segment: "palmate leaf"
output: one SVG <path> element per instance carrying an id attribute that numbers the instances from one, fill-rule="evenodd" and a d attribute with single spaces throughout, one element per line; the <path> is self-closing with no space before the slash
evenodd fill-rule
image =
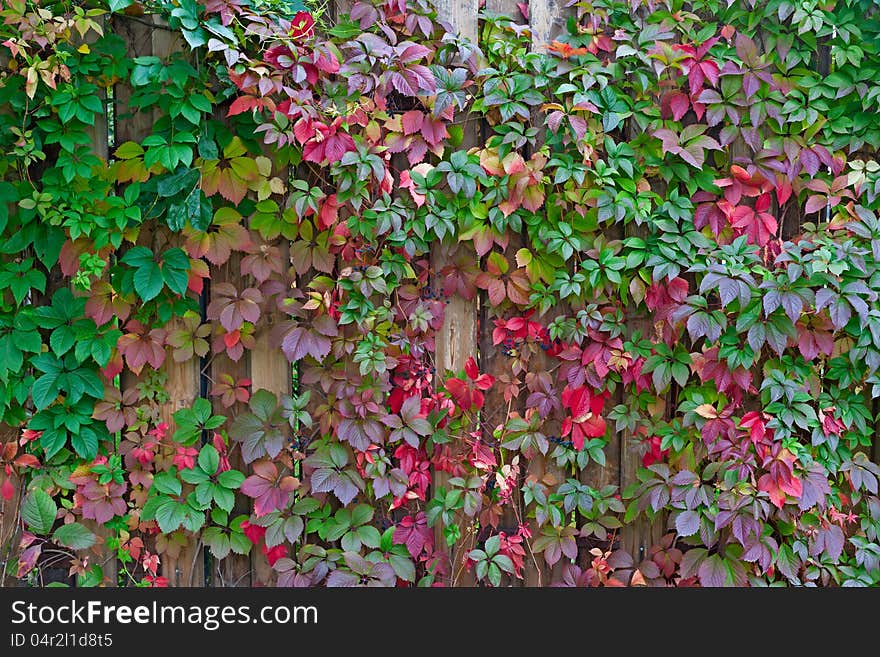
<path id="1" fill-rule="evenodd" d="M 284 447 L 290 428 L 276 396 L 270 391 L 262 389 L 254 393 L 249 401 L 250 412 L 239 415 L 232 424 L 229 432 L 232 439 L 242 443 L 242 454 L 245 462 L 250 463 L 263 456 L 276 457 Z"/>
<path id="2" fill-rule="evenodd" d="M 99 436 L 95 428 L 103 425 L 98 424 L 94 426 L 85 426 L 80 431 L 72 433 L 70 437 L 71 445 L 76 454 L 85 460 L 90 461 L 97 456 L 99 444 Z"/>
<path id="3" fill-rule="evenodd" d="M 212 209 L 202 190 L 195 188 L 181 201 L 169 204 L 165 222 L 172 231 L 180 231 L 188 224 L 197 231 L 206 231 L 210 223 L 212 215 Z"/>
<path id="4" fill-rule="evenodd" d="M 195 356 L 204 357 L 211 348 L 206 339 L 210 335 L 211 329 L 210 323 L 202 324 L 199 314 L 188 310 L 178 321 L 175 328 L 169 331 L 165 342 L 173 348 L 172 356 L 175 362 L 186 362 Z"/>
<path id="5" fill-rule="evenodd" d="M 189 275 L 190 263 L 189 258 L 183 250 L 179 248 L 172 248 L 163 253 L 162 257 L 161 268 L 162 281 L 173 292 L 179 295 L 185 294 L 189 280 Z"/>
<path id="6" fill-rule="evenodd" d="M 281 347 L 285 355 L 290 362 L 297 362 L 309 355 L 319 362 L 323 362 L 324 358 L 329 354 L 331 347 L 330 337 L 334 337 L 339 332 L 332 319 L 327 317 L 328 322 L 323 322 L 326 327 L 323 331 L 317 329 L 317 324 L 314 329 L 303 326 L 294 325 L 283 334 Z M 327 335 L 331 330 L 329 325 L 332 324 L 332 333 Z"/>
<path id="7" fill-rule="evenodd" d="M 164 252 L 158 262 L 150 249 L 142 246 L 134 246 L 121 258 L 122 262 L 134 268 L 133 279 L 134 289 L 143 301 L 150 301 L 158 297 L 166 285 L 173 292 L 180 295 L 185 294 L 188 285 L 190 264 L 189 258 L 183 250 L 175 247 Z"/>
<path id="8" fill-rule="evenodd" d="M 683 537 L 691 536 L 697 533 L 700 527 L 700 515 L 696 511 L 686 510 L 679 513 L 676 517 L 675 523 L 676 531 Z"/>
<path id="9" fill-rule="evenodd" d="M 158 264 L 154 261 L 152 252 L 145 247 L 137 246 L 128 251 L 121 261 L 135 267 L 133 278 L 135 290 L 142 300 L 149 301 L 157 297 L 164 286 L 164 281 Z"/>
<path id="10" fill-rule="evenodd" d="M 174 440 L 185 445 L 192 444 L 200 437 L 203 430 L 212 430 L 221 426 L 226 420 L 225 416 L 213 415 L 210 401 L 203 398 L 194 400 L 192 408 L 184 408 L 175 412 L 173 416 L 177 428 L 173 436 Z"/>

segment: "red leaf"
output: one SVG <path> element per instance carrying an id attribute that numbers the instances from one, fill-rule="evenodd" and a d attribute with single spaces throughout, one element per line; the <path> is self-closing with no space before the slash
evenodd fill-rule
<path id="1" fill-rule="evenodd" d="M 341 160 L 343 156 L 346 152 L 355 150 L 355 145 L 352 137 L 346 133 L 339 133 L 327 138 L 324 146 L 324 155 L 329 165 Z"/>
<path id="2" fill-rule="evenodd" d="M 11 500 L 15 492 L 15 489 L 11 482 L 9 478 L 6 478 L 0 486 L 0 495 L 3 499 L 7 501 Z"/>
<path id="3" fill-rule="evenodd" d="M 674 120 L 680 121 L 690 108 L 690 101 L 687 95 L 681 92 L 671 92 L 668 96 L 668 103 Z"/>
<path id="4" fill-rule="evenodd" d="M 232 102 L 227 113 L 227 117 L 229 117 L 249 111 L 267 109 L 274 112 L 274 102 L 268 97 L 264 98 L 249 96 L 241 96 Z"/>
<path id="5" fill-rule="evenodd" d="M 747 206 L 737 206 L 733 211 L 730 224 L 735 228 L 740 229 L 741 233 L 747 235 L 749 243 L 764 247 L 778 230 L 777 219 L 768 213 L 760 212 L 756 213 L 753 209 Z"/>
<path id="6" fill-rule="evenodd" d="M 467 360 L 465 366 L 465 371 L 467 375 L 470 379 L 475 380 L 479 375 L 478 368 L 475 359 L 471 355 Z"/>
<path id="7" fill-rule="evenodd" d="M 791 196 L 793 192 L 791 182 L 787 177 L 777 173 L 776 180 L 776 187 L 777 201 L 780 206 L 784 205 Z"/>
<path id="8" fill-rule="evenodd" d="M 313 36 L 315 21 L 310 13 L 306 11 L 300 11 L 296 13 L 291 21 L 291 25 L 289 33 L 290 37 L 294 39 L 300 40 Z"/>
<path id="9" fill-rule="evenodd" d="M 439 145 L 443 140 L 449 136 L 447 130 L 446 124 L 442 119 L 426 116 L 421 126 L 421 133 L 427 143 L 433 146 Z"/>
<path id="10" fill-rule="evenodd" d="M 89 248 L 88 240 L 83 239 L 74 241 L 69 240 L 65 241 L 61 248 L 59 255 L 59 263 L 64 276 L 71 277 L 75 275 L 79 269 L 80 263 L 79 259 L 81 254 L 87 252 Z"/>
<path id="11" fill-rule="evenodd" d="M 820 211 L 826 208 L 828 204 L 828 200 L 826 196 L 814 195 L 809 198 L 806 203 L 804 209 L 805 214 L 812 214 Z"/>
<path id="12" fill-rule="evenodd" d="M 316 332 L 298 325 L 286 333 L 282 341 L 282 349 L 290 362 L 294 362 L 302 359 L 306 356 L 311 356 L 320 362 L 329 354 L 331 347 L 331 340 Z"/>
<path id="13" fill-rule="evenodd" d="M 338 219 L 338 213 L 339 205 L 336 193 L 328 195 L 321 205 L 317 223 L 319 229 L 323 231 L 334 225 Z"/>
<path id="14" fill-rule="evenodd" d="M 303 144 L 316 135 L 316 129 L 313 124 L 311 118 L 307 116 L 304 116 L 296 121 L 293 127 L 294 134 L 299 143 Z"/>
<path id="15" fill-rule="evenodd" d="M 811 150 L 805 148 L 801 150 L 798 158 L 803 167 L 806 172 L 813 176 L 818 172 L 820 165 L 819 157 Z"/>
<path id="16" fill-rule="evenodd" d="M 404 113 L 401 117 L 401 123 L 404 135 L 411 135 L 419 132 L 422 128 L 424 118 L 424 114 L 420 111 L 416 110 L 411 110 Z"/>
<path id="17" fill-rule="evenodd" d="M 709 225 L 714 235 L 718 236 L 723 231 L 727 224 L 727 218 L 716 203 L 701 203 L 696 208 L 694 214 L 694 225 L 698 230 Z"/>
<path id="18" fill-rule="evenodd" d="M 407 63 L 411 63 L 425 57 L 431 53 L 431 50 L 425 46 L 409 42 L 403 42 L 398 47 L 398 60 Z"/>

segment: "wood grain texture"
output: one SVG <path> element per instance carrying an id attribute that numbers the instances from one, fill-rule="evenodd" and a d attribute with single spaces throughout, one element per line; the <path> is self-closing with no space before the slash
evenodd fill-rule
<path id="1" fill-rule="evenodd" d="M 165 387 L 169 397 L 168 403 L 161 405 L 159 411 L 161 420 L 169 425 L 168 435 L 172 435 L 176 428 L 173 419 L 173 414 L 180 409 L 191 407 L 198 397 L 199 389 L 199 361 L 195 359 L 179 363 L 168 357 L 162 367 L 167 376 Z M 173 586 L 205 586 L 203 552 L 195 537 L 188 535 L 189 540 L 186 546 L 174 557 L 168 555 L 163 558 L 162 571 Z M 177 321 L 173 320 L 167 328 L 173 330 Z"/>
<path id="2" fill-rule="evenodd" d="M 436 0 L 437 13 L 440 20 L 448 23 L 461 36 L 476 42 L 478 25 L 479 0 Z"/>
<path id="3" fill-rule="evenodd" d="M 468 357 L 478 356 L 477 333 L 477 309 L 475 301 L 470 301 L 456 295 L 449 299 L 445 309 L 445 317 L 443 325 L 436 335 L 435 366 L 439 380 L 444 372 L 462 370 Z M 461 36 L 476 42 L 477 38 L 479 0 L 439 0 L 437 4 L 438 17 L 449 25 Z M 463 531 L 457 550 L 450 551 L 450 560 L 453 573 L 461 572 L 461 553 L 467 551 L 467 546 L 473 543 L 475 538 L 471 531 Z M 432 252 L 432 265 L 435 276 L 435 287 L 439 288 L 439 275 L 448 260 L 448 251 L 441 245 L 436 245 Z M 476 122 L 470 122 L 466 127 L 462 147 L 467 148 L 477 144 L 478 128 Z M 453 576 L 453 585 L 473 585 L 472 574 L 463 571 L 459 577 Z M 446 473 L 434 472 L 433 483 L 434 488 L 445 486 L 449 478 Z M 445 540 L 439 527 L 435 534 L 435 544 L 439 547 L 445 545 Z"/>
<path id="4" fill-rule="evenodd" d="M 277 323 L 283 319 L 284 315 L 275 308 L 273 299 L 271 308 L 265 309 L 255 336 L 255 346 L 250 355 L 251 391 L 267 390 L 278 396 L 291 394 L 292 372 L 291 365 L 282 351 L 271 339 L 271 333 Z M 257 550 L 252 550 L 251 565 L 255 580 L 267 584 L 271 579 L 273 571 L 265 555 Z M 289 262 L 289 244 L 285 242 L 280 245 L 286 262 Z"/>
<path id="5" fill-rule="evenodd" d="M 529 22 L 531 33 L 531 51 L 542 52 L 559 35 L 564 23 L 563 17 L 567 11 L 562 3 L 552 0 L 532 0 L 528 3 L 529 9 Z M 547 457 L 537 454 L 527 463 L 527 478 L 545 483 L 551 489 L 564 481 L 568 473 L 557 465 L 549 456 L 553 448 L 552 443 Z M 527 558 L 525 569 L 525 585 L 531 587 L 548 585 L 561 568 L 562 562 L 558 562 L 553 569 L 548 566 L 541 555 L 537 555 L 536 559 Z M 571 310 L 567 304 L 559 303 L 538 321 L 545 325 L 552 321 L 556 316 L 569 314 Z M 551 366 L 550 359 L 542 352 L 536 356 L 534 363 L 535 370 L 547 369 Z M 543 429 L 545 435 L 560 435 L 561 423 L 553 421 L 547 421 Z M 543 128 L 543 117 L 537 110 L 532 113 L 533 124 Z M 533 535 L 532 542 L 540 535 L 540 530 L 533 521 L 530 527 Z M 539 133 L 539 147 L 543 142 L 543 138 Z"/>
<path id="6" fill-rule="evenodd" d="M 185 44 L 177 34 L 162 28 L 163 22 L 154 16 L 149 18 L 157 28 L 118 14 L 112 20 L 112 29 L 126 41 L 130 57 L 154 55 L 166 61 L 173 53 L 183 51 Z M 168 353 L 162 368 L 167 377 L 164 386 L 170 400 L 159 407 L 159 419 L 169 425 L 168 436 L 172 435 L 175 428 L 172 414 L 183 408 L 190 407 L 199 395 L 200 363 L 196 358 L 183 363 L 175 362 Z M 159 116 L 158 111 L 140 110 L 128 105 L 133 90 L 125 83 L 119 83 L 114 88 L 115 116 L 115 146 L 130 140 L 140 142 L 152 133 L 154 123 Z M 205 586 L 202 550 L 196 538 L 190 534 L 189 539 L 178 552 L 169 552 L 161 555 L 161 574 L 168 578 L 170 586 Z M 154 250 L 165 250 L 173 246 L 180 246 L 179 239 L 161 230 L 149 230 L 142 228 L 137 242 Z M 125 369 L 120 377 L 122 390 L 135 386 L 140 378 Z M 172 320 L 165 328 L 170 331 L 176 329 L 178 320 Z"/>
<path id="7" fill-rule="evenodd" d="M 165 362 L 163 368 L 167 376 L 166 387 L 169 397 L 168 403 L 160 406 L 161 419 L 169 424 L 169 436 L 175 429 L 172 416 L 178 410 L 192 406 L 200 391 L 200 365 L 198 360 L 193 359 L 184 363 L 178 363 L 169 357 Z M 205 586 L 203 549 L 193 536 L 176 557 L 166 557 L 162 565 L 163 574 L 176 586 Z M 189 51 L 179 34 L 161 29 L 154 29 L 152 33 L 152 50 L 154 55 L 166 62 L 173 53 Z M 178 239 L 174 239 L 162 249 L 180 245 Z"/>
<path id="8" fill-rule="evenodd" d="M 248 587 L 258 583 L 253 571 L 252 560 L 259 548 L 254 546 L 249 557 L 231 553 L 219 563 L 212 563 L 212 586 L 233 587 Z M 232 361 L 225 352 L 214 355 L 210 363 L 209 376 L 209 387 L 219 380 L 220 375 L 227 374 L 238 380 L 251 377 L 251 351 L 245 350 L 239 361 Z M 212 268 L 212 283 L 229 282 L 238 287 L 242 286 L 240 272 L 241 253 L 233 252 L 229 260 L 220 267 Z M 214 413 L 226 416 L 230 424 L 240 413 L 247 412 L 247 405 L 237 402 L 230 408 L 224 408 L 218 397 L 212 398 Z M 229 460 L 232 468 L 247 474 L 248 468 L 243 459 L 237 443 L 230 443 Z M 249 515 L 252 507 L 251 499 L 238 494 L 230 518 L 242 514 Z"/>
<path id="9" fill-rule="evenodd" d="M 118 566 L 114 552 L 105 548 L 105 540 L 113 533 L 101 524 L 91 520 L 83 520 L 82 524 L 95 533 L 98 538 L 98 542 L 93 550 L 94 558 L 92 562 L 96 561 L 102 565 L 106 586 L 116 586 L 116 579 Z M 100 89 L 98 93 L 105 111 L 95 115 L 94 124 L 85 130 L 90 139 L 92 152 L 104 162 L 108 161 L 109 153 L 109 144 L 107 106 L 107 96 L 104 90 Z M 88 44 L 93 43 L 99 36 L 94 32 L 89 32 L 84 41 Z M 75 295 L 84 295 L 88 293 L 72 289 Z M 105 33 L 109 28 L 109 24 L 104 25 Z"/>
<path id="10" fill-rule="evenodd" d="M 547 48 L 559 35 L 563 30 L 565 23 L 570 12 L 560 0 L 530 0 L 528 4 L 529 8 L 529 22 L 531 27 L 533 48 L 537 53 Z"/>

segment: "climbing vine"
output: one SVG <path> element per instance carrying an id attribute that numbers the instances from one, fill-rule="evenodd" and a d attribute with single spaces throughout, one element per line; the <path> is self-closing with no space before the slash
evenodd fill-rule
<path id="1" fill-rule="evenodd" d="M 167 585 L 161 565 L 189 542 L 204 546 L 215 565 L 252 553 L 266 562 L 262 583 L 290 586 L 536 584 L 569 586 L 876 585 L 880 582 L 880 512 L 876 428 L 880 390 L 880 14 L 874 1 L 581 0 L 572 4 L 565 31 L 546 47 L 533 43 L 526 4 L 515 17 L 482 12 L 476 44 L 447 31 L 428 0 L 358 0 L 336 19 L 292 2 L 245 0 L 10 1 L 0 12 L 0 414 L 5 434 L 0 460 L 2 576 L 37 583 L 60 556 L 78 585 Z M 481 346 L 450 372 L 438 367 L 434 353 L 458 298 L 480 306 Z M 268 391 L 237 366 L 266 341 L 291 364 L 289 389 Z M 168 381 L 189 364 L 198 370 L 201 387 L 186 404 L 170 397 Z M 161 33 L 175 48 L 145 53 L 126 35 Z"/>

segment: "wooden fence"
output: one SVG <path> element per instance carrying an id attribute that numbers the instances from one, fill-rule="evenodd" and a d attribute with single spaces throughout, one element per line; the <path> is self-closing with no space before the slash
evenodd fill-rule
<path id="1" fill-rule="evenodd" d="M 168 378 L 165 385 L 170 401 L 160 407 L 161 419 L 174 431 L 173 413 L 191 406 L 196 398 L 207 396 L 208 383 L 216 372 L 252 380 L 252 390 L 265 389 L 277 394 L 292 392 L 293 370 L 279 348 L 271 346 L 269 334 L 275 318 L 271 316 L 256 336 L 256 346 L 235 363 L 222 353 L 209 361 L 196 359 L 181 363 L 167 357 L 163 369 Z M 446 306 L 445 322 L 436 339 L 436 371 L 462 370 L 469 356 L 477 357 L 481 370 L 497 376 L 510 372 L 508 359 L 498 358 L 492 344 L 492 314 L 484 292 L 473 302 L 455 295 Z M 271 583 L 272 571 L 264 555 L 255 549 L 248 558 L 232 554 L 215 565 L 197 538 L 165 547 L 160 574 L 167 577 L 171 586 L 253 586 Z M 132 90 L 123 83 L 115 85 L 112 98 L 106 98 L 108 110 L 105 120 L 97 121 L 92 135 L 94 152 L 106 159 L 117 145 L 127 141 L 141 141 L 151 133 L 156 116 L 149 112 L 130 112 L 126 104 Z M 152 55 L 165 61 L 174 53 L 189 51 L 181 37 L 149 17 L 136 20 L 116 15 L 107 27 L 126 41 L 130 58 Z M 545 48 L 563 29 L 569 11 L 562 0 L 530 0 L 527 4 L 511 0 L 485 0 L 485 10 L 522 18 L 519 7 L 527 5 L 533 49 Z M 625 432 L 613 436 L 606 450 L 606 467 L 591 465 L 580 476 L 593 487 L 611 484 L 622 488 L 634 481 L 640 460 L 634 440 Z M 463 35 L 476 43 L 479 24 L 480 0 L 437 0 L 440 18 Z M 639 561 L 645 551 L 665 531 L 661 525 L 638 521 L 625 527 L 621 536 L 622 545 Z M 528 463 L 528 475 L 557 481 L 564 474 L 540 455 Z M 552 576 L 541 560 L 526 560 L 525 585 L 547 584 Z M 240 256 L 234 254 L 228 263 L 212 271 L 211 284 L 237 280 Z M 486 424 L 492 426 L 503 419 L 498 411 L 506 408 L 499 393 L 489 393 Z M 17 528 L 15 515 L 6 512 L 0 532 L 0 545 L 8 545 Z M 138 242 L 154 249 L 170 246 L 158 242 L 166 237 L 143 229 Z M 105 548 L 97 560 L 111 577 L 117 571 L 113 552 Z M 443 268 L 446 255 L 437 247 L 431 255 L 435 276 Z M 463 145 L 475 145 L 481 123 L 472 121 Z M 329 8 L 332 17 L 347 12 L 351 3 L 339 0 Z M 250 500 L 240 495 L 232 515 L 249 512 Z M 215 411 L 233 418 L 243 405 L 225 409 L 215 400 Z M 135 376 L 126 370 L 120 387 L 124 389 L 136 383 Z M 463 572 L 456 582 L 461 585 L 473 585 L 473 579 Z M 447 475 L 435 472 L 433 484 L 441 486 Z M 203 309 L 211 298 L 209 286 L 200 299 Z M 16 497 L 4 506 L 14 510 L 20 491 L 16 490 Z M 16 439 L 17 431 L 7 431 L 2 440 Z M 232 466 L 248 470 L 240 460 Z M 565 313 L 565 308 L 556 308 L 554 314 Z M 103 528 L 93 525 L 93 529 L 101 535 Z M 0 553 L 0 563 L 10 557 Z M 440 535 L 436 545 L 445 545 Z"/>
<path id="2" fill-rule="evenodd" d="M 170 401 L 160 407 L 161 419 L 174 431 L 173 412 L 191 406 L 197 397 L 206 397 L 214 372 L 252 380 L 252 390 L 265 389 L 277 394 L 291 392 L 294 372 L 280 349 L 271 345 L 269 334 L 275 318 L 271 316 L 255 337 L 256 346 L 235 363 L 222 353 L 209 361 L 196 359 L 179 363 L 168 357 L 162 368 L 167 376 L 165 385 Z M 497 376 L 510 371 L 506 359 L 493 356 L 491 314 L 484 293 L 472 302 L 455 295 L 447 305 L 444 324 L 436 337 L 436 371 L 461 370 L 469 356 L 477 358 L 482 370 Z M 167 546 L 162 557 L 161 573 L 172 586 L 255 586 L 270 583 L 272 571 L 265 556 L 255 549 L 248 558 L 232 554 L 215 565 L 197 538 L 185 543 Z M 527 5 L 533 48 L 545 48 L 563 29 L 568 12 L 564 0 L 532 0 L 526 3 L 509 0 L 476 0 L 437 0 L 440 18 L 473 42 L 477 41 L 480 9 L 522 18 L 519 7 Z M 140 142 L 151 133 L 156 116 L 149 112 L 130 112 L 127 103 L 132 91 L 124 82 L 115 85 L 105 118 L 96 122 L 92 136 L 94 153 L 106 159 L 116 146 L 127 141 Z M 190 50 L 182 38 L 148 15 L 134 20 L 126 16 L 115 16 L 105 28 L 125 39 L 130 57 L 155 56 L 165 61 L 174 53 Z M 613 437 L 608 449 L 608 462 L 605 468 L 591 468 L 582 475 L 593 484 L 625 485 L 633 481 L 638 460 L 625 435 Z M 639 524 L 627 529 L 624 541 L 636 558 L 652 541 L 652 528 Z M 9 559 L 17 524 L 16 515 L 6 512 L 0 530 L 0 545 L 7 546 L 7 554 L 0 554 L 0 564 Z M 237 280 L 240 257 L 234 254 L 228 263 L 212 271 L 210 284 Z M 527 564 L 525 584 L 536 585 L 549 582 L 550 575 L 530 560 Z M 541 457 L 528 464 L 528 473 L 537 477 L 560 475 Z M 169 246 L 158 242 L 166 237 L 142 229 L 138 242 L 155 249 Z M 111 577 L 117 571 L 114 553 L 104 548 L 97 560 Z M 346 0 L 331 2 L 328 10 L 332 18 L 347 12 L 352 4 Z M 445 253 L 437 247 L 431 255 L 435 276 L 443 268 Z M 481 122 L 472 121 L 464 146 L 475 146 Z M 240 495 L 232 515 L 250 512 L 250 500 Z M 214 402 L 216 412 L 233 418 L 243 405 L 227 409 Z M 137 382 L 135 376 L 126 370 L 120 385 L 123 390 Z M 488 398 L 486 409 L 501 408 L 500 398 Z M 20 491 L 17 485 L 16 497 L 5 504 L 5 509 L 16 509 Z M 17 439 L 17 430 L 7 430 L 1 438 L 5 441 Z M 200 299 L 203 309 L 211 299 L 209 285 Z M 471 586 L 474 582 L 464 573 L 458 583 Z M 444 473 L 434 474 L 434 485 L 443 484 Z M 241 461 L 231 464 L 244 471 L 248 470 Z M 487 417 L 487 425 L 503 418 Z M 93 529 L 101 535 L 103 528 L 93 525 Z"/>
<path id="3" fill-rule="evenodd" d="M 173 426 L 173 412 L 191 406 L 195 398 L 206 396 L 212 373 L 227 373 L 252 380 L 252 390 L 265 389 L 277 394 L 291 392 L 294 372 L 279 348 L 272 347 L 269 336 L 273 317 L 256 336 L 256 347 L 235 363 L 222 353 L 209 362 L 196 359 L 181 364 L 167 357 L 164 367 L 170 401 L 161 407 L 161 419 Z M 492 344 L 492 314 L 484 295 L 471 302 L 456 295 L 446 307 L 445 324 L 436 338 L 436 371 L 463 369 L 468 356 L 477 356 L 482 370 L 497 376 L 509 373 L 509 360 L 497 357 Z M 217 564 L 212 563 L 203 546 L 195 540 L 167 548 L 162 559 L 162 573 L 173 586 L 254 586 L 270 583 L 272 571 L 265 557 L 255 549 L 249 558 L 232 555 Z M 151 132 L 154 116 L 144 112 L 129 114 L 126 104 L 132 90 L 120 83 L 109 100 L 111 123 L 97 123 L 93 136 L 95 152 L 107 158 L 113 146 L 129 140 L 141 141 Z M 154 55 L 165 60 L 174 51 L 188 51 L 186 44 L 174 33 L 146 19 L 136 20 L 116 16 L 108 27 L 126 40 L 130 56 Z M 625 431 L 612 436 L 606 451 L 607 464 L 603 467 L 591 464 L 580 476 L 594 488 L 611 484 L 623 488 L 634 481 L 640 459 L 636 441 Z M 563 0 L 531 0 L 527 2 L 533 49 L 545 48 L 562 30 L 568 11 Z M 476 42 L 480 0 L 437 0 L 441 18 L 465 36 Z M 662 523 L 639 521 L 626 525 L 621 534 L 621 543 L 639 562 L 648 548 L 666 531 Z M 235 256 L 212 274 L 211 285 L 238 278 L 239 261 Z M 547 584 L 552 574 L 528 558 L 525 585 Z M 561 475 L 548 460 L 538 457 L 527 465 L 532 476 L 557 478 Z M 485 0 L 485 9 L 514 16 L 521 12 L 517 0 Z M 487 400 L 487 425 L 492 426 L 503 418 L 491 414 L 507 408 L 497 392 Z M 15 518 L 7 513 L 0 531 L 0 545 L 7 544 L 15 529 Z M 443 268 L 445 254 L 439 247 L 431 254 L 435 275 Z M 162 235 L 142 231 L 140 242 L 155 248 Z M 100 558 L 109 574 L 115 571 L 113 554 L 107 550 Z M 473 121 L 470 135 L 465 135 L 465 146 L 476 143 L 480 122 Z M 248 513 L 250 500 L 241 496 L 233 513 Z M 338 0 L 330 14 L 345 13 L 348 8 L 345 0 Z M 217 413 L 234 416 L 242 404 L 227 410 L 215 402 Z M 211 296 L 208 288 L 201 299 L 203 309 Z M 435 484 L 441 484 L 444 476 L 439 473 L 434 476 Z M 459 584 L 474 584 L 465 575 Z M 668 408 L 675 408 L 675 399 L 667 400 Z M 134 382 L 130 379 L 122 382 L 123 389 Z M 1 439 L 14 439 L 15 433 L 10 433 Z M 13 499 L 6 508 L 16 507 Z"/>

